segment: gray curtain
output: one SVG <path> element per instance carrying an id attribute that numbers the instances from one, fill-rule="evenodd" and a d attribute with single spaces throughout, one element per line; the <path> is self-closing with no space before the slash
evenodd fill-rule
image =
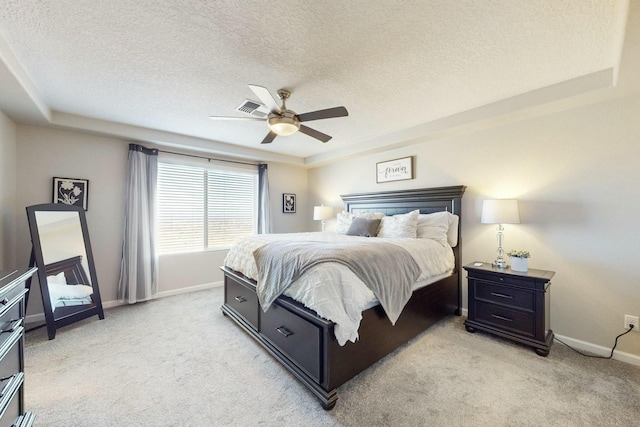
<path id="1" fill-rule="evenodd" d="M 118 295 L 118 300 L 125 300 L 130 304 L 151 299 L 157 291 L 157 258 L 155 246 L 157 172 L 158 150 L 145 148 L 136 144 L 130 144 L 129 148 L 126 195 L 124 237 Z"/>
<path id="2" fill-rule="evenodd" d="M 258 167 L 259 180 L 258 197 L 258 234 L 264 234 L 271 233 L 272 226 L 271 221 L 271 215 L 270 202 L 267 166 L 266 164 L 259 164 Z"/>

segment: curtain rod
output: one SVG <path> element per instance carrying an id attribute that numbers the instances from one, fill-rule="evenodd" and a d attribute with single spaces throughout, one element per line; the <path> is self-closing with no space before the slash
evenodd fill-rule
<path id="1" fill-rule="evenodd" d="M 262 163 L 254 163 L 238 161 L 223 159 L 210 158 L 208 157 L 196 155 L 179 153 L 170 151 L 162 150 L 158 149 L 158 152 L 172 154 L 189 157 L 204 159 L 208 160 L 209 162 L 213 160 L 214 161 L 226 162 L 233 163 L 249 165 L 257 166 L 261 164 Z"/>

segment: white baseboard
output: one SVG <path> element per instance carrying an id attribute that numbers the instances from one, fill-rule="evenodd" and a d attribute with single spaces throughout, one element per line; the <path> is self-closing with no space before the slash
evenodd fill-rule
<path id="1" fill-rule="evenodd" d="M 167 291 L 160 292 L 156 294 L 155 298 L 160 298 L 182 294 L 197 291 L 219 287 L 223 287 L 223 280 L 218 282 L 214 282 L 198 285 Z"/>
<path id="2" fill-rule="evenodd" d="M 560 335 L 555 334 L 555 337 L 572 347 L 578 350 L 601 356 L 609 356 L 611 353 L 611 349 L 591 343 L 583 341 Z M 613 359 L 634 365 L 640 366 L 640 356 L 616 350 L 614 350 Z M 461 311 L 463 317 L 468 317 L 468 309 L 463 308 Z"/>
<path id="3" fill-rule="evenodd" d="M 560 335 L 556 335 L 556 337 L 568 345 L 578 350 L 601 356 L 608 357 L 611 353 L 611 349 L 606 347 Z M 614 350 L 612 358 L 624 362 L 634 365 L 640 366 L 640 356 L 616 350 Z"/>
<path id="4" fill-rule="evenodd" d="M 191 292 L 214 288 L 223 286 L 223 281 L 218 282 L 214 282 L 198 285 L 177 289 L 167 291 L 159 292 L 154 296 L 154 299 L 162 298 Z M 35 314 L 27 315 L 25 318 L 25 323 L 31 324 L 32 323 L 40 323 L 45 322 L 44 313 L 37 313 Z M 106 309 L 119 306 L 126 305 L 127 303 L 121 300 L 111 300 L 113 301 L 103 302 L 103 309 Z"/>

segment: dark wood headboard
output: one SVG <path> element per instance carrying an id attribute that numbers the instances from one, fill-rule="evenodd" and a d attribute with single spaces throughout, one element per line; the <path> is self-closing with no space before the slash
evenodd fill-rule
<path id="1" fill-rule="evenodd" d="M 458 244 L 453 249 L 455 260 L 455 272 L 459 272 L 461 260 L 461 226 L 462 222 L 461 209 L 461 199 L 466 188 L 465 186 L 450 186 L 408 190 L 365 193 L 341 195 L 344 205 L 344 210 L 355 214 L 367 212 L 381 212 L 387 215 L 403 214 L 418 209 L 420 213 L 425 214 L 442 211 L 448 211 L 460 217 L 458 225 Z"/>
<path id="2" fill-rule="evenodd" d="M 341 195 L 346 211 L 356 213 L 377 211 L 390 215 L 406 213 L 418 209 L 424 214 L 442 211 L 448 211 L 459 216 L 461 215 L 461 199 L 466 187 L 462 186 L 452 186 L 448 187 L 441 187 L 409 190 Z"/>
<path id="3" fill-rule="evenodd" d="M 82 265 L 82 256 L 77 256 L 48 264 L 45 267 L 47 276 L 56 275 L 63 271 L 69 285 L 81 284 L 91 286 L 91 284 Z"/>

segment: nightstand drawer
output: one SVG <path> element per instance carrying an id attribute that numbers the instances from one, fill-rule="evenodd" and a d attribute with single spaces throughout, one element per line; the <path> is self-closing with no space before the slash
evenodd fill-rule
<path id="1" fill-rule="evenodd" d="M 475 289 L 475 298 L 483 301 L 502 305 L 517 309 L 521 309 L 533 312 L 535 308 L 535 292 L 516 288 L 508 286 L 503 286 L 488 282 L 474 280 Z"/>
<path id="2" fill-rule="evenodd" d="M 535 337 L 535 316 L 522 312 L 479 301 L 475 301 L 475 320 L 483 323 L 487 325 L 492 325 L 501 329 L 516 332 L 521 335 Z"/>
<path id="3" fill-rule="evenodd" d="M 500 274 L 489 273 L 483 272 L 478 272 L 474 271 L 469 273 L 470 278 L 483 280 L 489 282 L 493 282 L 499 284 L 507 284 L 515 286 L 519 286 L 534 289 L 535 287 L 535 282 L 530 279 L 521 278 L 517 276 L 512 275 Z"/>

